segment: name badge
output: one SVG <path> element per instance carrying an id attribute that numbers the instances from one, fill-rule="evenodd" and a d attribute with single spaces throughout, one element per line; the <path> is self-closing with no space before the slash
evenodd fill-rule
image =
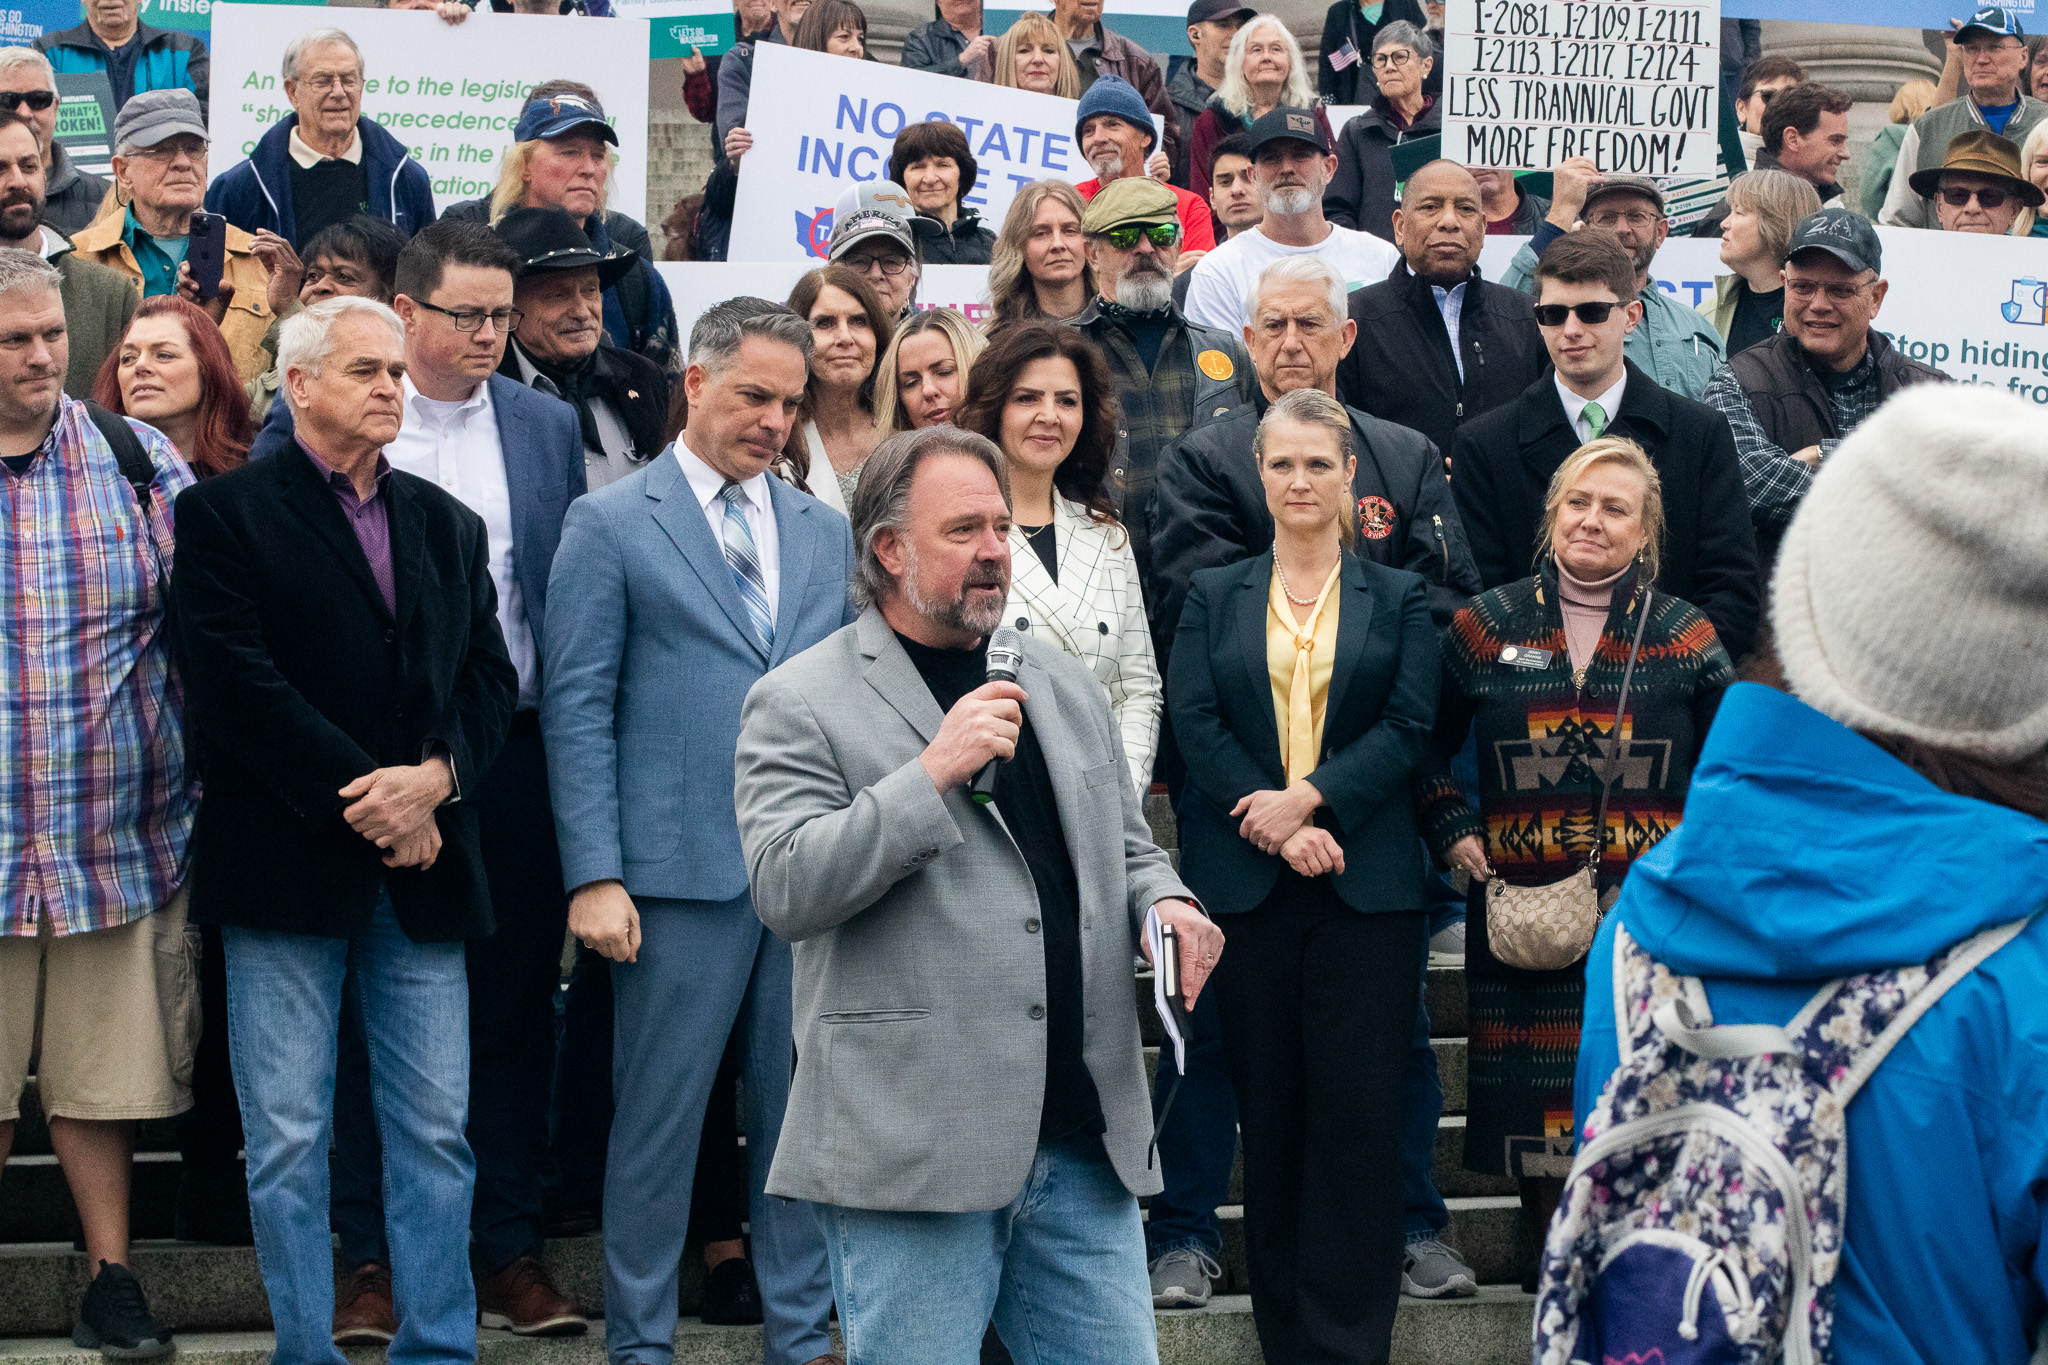
<path id="1" fill-rule="evenodd" d="M 1539 670 L 1547 667 L 1553 656 L 1553 651 L 1533 647 L 1509 645 L 1503 647 L 1498 657 L 1501 663 L 1522 669 Z"/>

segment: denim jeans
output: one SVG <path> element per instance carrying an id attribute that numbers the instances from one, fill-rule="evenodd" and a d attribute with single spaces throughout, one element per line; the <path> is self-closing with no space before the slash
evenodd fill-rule
<path id="1" fill-rule="evenodd" d="M 1177 1249 L 1199 1249 L 1220 1258 L 1221 1232 L 1214 1209 L 1228 1201 L 1229 1179 L 1238 1141 L 1238 1112 L 1236 1095 L 1228 1071 L 1215 992 L 1204 992 L 1198 999 L 1191 1018 L 1193 1038 L 1187 1050 L 1188 1065 L 1159 1134 L 1157 1154 L 1164 1190 L 1152 1199 L 1145 1231 L 1148 1257 L 1155 1259 Z M 1153 1094 L 1155 1124 L 1179 1073 L 1171 1043 L 1161 1046 Z"/>
<path id="2" fill-rule="evenodd" d="M 387 1351 L 391 1365 L 439 1365 L 476 1359 L 476 1305 L 468 1258 L 468 1227 L 475 1166 L 464 1134 L 468 1083 L 468 991 L 462 943 L 417 944 L 398 925 L 388 894 L 381 893 L 370 927 L 353 940 L 231 927 L 224 929 L 232 1068 L 244 1122 L 249 1190 L 258 1257 L 278 1341 L 271 1365 L 344 1365 L 331 1339 L 335 1275 L 329 1223 L 328 1148 L 333 1116 L 338 1032 L 345 976 L 350 979 L 366 1029 L 374 1105 L 383 1148 L 383 1182 L 399 1332 Z"/>
<path id="3" fill-rule="evenodd" d="M 1115 1174 L 1098 1136 L 1040 1144 L 1022 1189 L 1008 1205 L 991 1211 L 956 1213 L 896 1212 L 818 1205 L 850 1365 L 977 1365 L 990 1318 L 1017 1365 L 1063 1365 L 1082 1360 L 1157 1365 L 1157 1341 L 1138 1204 Z"/>

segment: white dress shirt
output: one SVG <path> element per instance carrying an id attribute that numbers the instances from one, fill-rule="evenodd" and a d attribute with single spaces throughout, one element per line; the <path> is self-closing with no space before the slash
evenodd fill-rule
<path id="1" fill-rule="evenodd" d="M 769 486 L 769 477 L 765 472 L 738 483 L 744 498 L 743 514 L 753 538 L 755 550 L 762 572 L 771 623 L 775 617 L 779 599 L 779 539 Z M 676 458 L 709 523 L 715 541 L 724 546 L 726 504 L 721 492 L 728 479 L 696 456 L 679 436 L 674 445 Z"/>
<path id="2" fill-rule="evenodd" d="M 514 568 L 514 536 L 511 493 L 488 383 L 479 383 L 471 398 L 457 402 L 434 400 L 421 395 L 409 374 L 403 379 L 404 415 L 399 435 L 383 451 L 391 466 L 436 484 L 482 518 L 487 531 L 490 572 L 497 592 L 497 614 L 509 656 L 518 676 L 518 708 L 536 709 L 540 696 L 537 651 Z"/>
<path id="3" fill-rule="evenodd" d="M 288 151 L 294 161 L 303 169 L 309 170 L 324 161 L 339 160 L 359 165 L 364 157 L 360 129 L 353 131 L 349 147 L 338 157 L 329 156 L 314 149 L 302 139 L 295 125 L 288 135 Z"/>
<path id="4" fill-rule="evenodd" d="M 1592 439 L 1590 424 L 1584 417 L 1584 409 L 1589 402 L 1598 402 L 1605 416 L 1603 431 L 1612 427 L 1622 400 L 1626 379 L 1625 370 L 1611 387 L 1592 399 L 1580 397 L 1567 385 L 1561 375 L 1554 374 L 1554 381 L 1568 419 L 1582 444 Z"/>
<path id="5" fill-rule="evenodd" d="M 1460 347 L 1460 327 L 1462 306 L 1467 286 L 1465 281 L 1447 289 L 1440 286 L 1430 285 L 1447 332 L 1460 383 L 1465 379 L 1462 353 Z"/>

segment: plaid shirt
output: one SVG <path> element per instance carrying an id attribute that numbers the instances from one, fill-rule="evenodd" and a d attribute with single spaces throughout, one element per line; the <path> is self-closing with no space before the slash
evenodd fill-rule
<path id="1" fill-rule="evenodd" d="M 1702 400 L 1725 416 L 1733 433 L 1742 477 L 1755 524 L 1760 527 L 1787 527 L 1811 484 L 1817 469 L 1772 442 L 1757 418 L 1748 397 L 1731 368 L 1725 362 L 1715 370 Z M 1846 436 L 1877 410 L 1884 398 L 1874 351 L 1868 349 L 1856 366 L 1829 390 L 1836 430 Z M 1839 438 L 1819 442 L 1823 460 L 1834 453 Z"/>
<path id="2" fill-rule="evenodd" d="M 162 629 L 172 542 L 171 502 L 195 478 L 165 436 L 140 429 L 157 474 L 146 535 L 133 491 L 83 404 L 66 396 L 50 435 L 22 473 L 0 465 L 0 675 L 8 683 L 0 697 L 0 786 L 0 936 L 35 936 L 45 912 L 57 937 L 117 927 L 149 915 L 171 898 L 181 880 L 198 795 L 185 770 L 177 690 Z"/>

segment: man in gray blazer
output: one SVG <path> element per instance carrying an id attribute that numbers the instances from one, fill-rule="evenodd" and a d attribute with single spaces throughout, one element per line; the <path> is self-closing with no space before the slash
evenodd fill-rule
<path id="1" fill-rule="evenodd" d="M 990 1317 L 1018 1362 L 1155 1361 L 1157 1351 L 1138 1197 L 1161 1189 L 1147 1154 L 1151 1115 L 1130 993 L 1130 959 L 1148 911 L 1177 927 L 1190 1000 L 1221 953 L 1222 935 L 1197 908 L 1150 836 L 1100 682 L 1064 652 L 1027 639 L 1017 682 L 985 682 L 987 637 L 1000 619 L 1010 584 L 1008 492 L 1000 450 L 985 438 L 946 425 L 891 437 L 869 459 L 853 502 L 860 620 L 754 685 L 741 720 L 736 801 L 757 914 L 796 946 L 798 1069 L 768 1190 L 818 1205 L 851 1365 L 972 1365 Z M 990 758 L 1005 759 L 989 806 L 971 800 L 967 787 Z"/>
<path id="2" fill-rule="evenodd" d="M 782 448 L 809 375 L 810 327 L 783 309 L 735 299 L 709 309 L 694 326 L 684 378 L 690 417 L 680 440 L 649 464 L 570 505 L 550 583 L 542 719 L 573 934 L 610 960 L 615 1003 L 614 1102 L 604 1198 L 607 1348 L 614 1365 L 667 1365 L 672 1360 L 680 1262 L 705 1104 L 728 1036 L 740 1037 L 752 1182 L 751 1227 L 763 1305 L 766 1365 L 829 1361 L 830 1282 L 819 1226 L 809 1206 L 764 1195 L 791 1078 L 791 951 L 754 916 L 733 805 L 733 765 L 743 697 L 765 672 L 837 631 L 847 620 L 852 541 L 844 518 L 765 472 Z"/>

